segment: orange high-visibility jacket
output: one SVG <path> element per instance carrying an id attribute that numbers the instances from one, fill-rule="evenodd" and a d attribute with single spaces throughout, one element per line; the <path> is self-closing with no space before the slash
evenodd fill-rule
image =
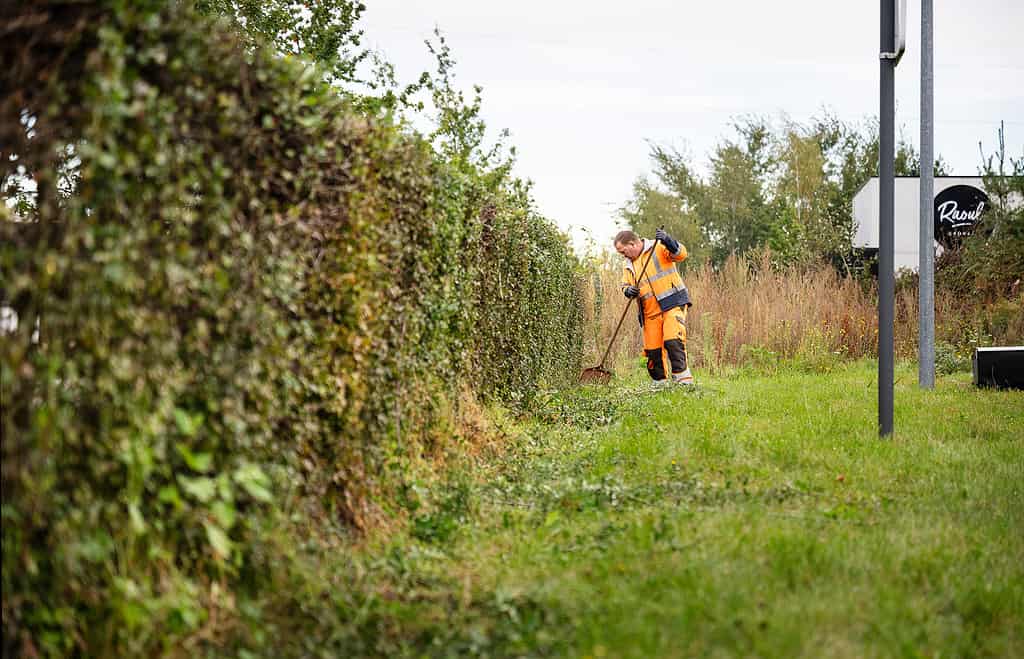
<path id="1" fill-rule="evenodd" d="M 684 260 L 687 256 L 687 250 L 680 242 L 678 252 L 672 253 L 663 244 L 645 238 L 643 251 L 637 258 L 624 266 L 621 284 L 623 289 L 628 286 L 637 286 L 640 290 L 642 316 L 651 316 L 678 307 L 686 307 L 692 304 L 689 295 L 675 264 Z M 637 272 L 645 263 L 652 248 L 655 250 L 644 272 Z"/>

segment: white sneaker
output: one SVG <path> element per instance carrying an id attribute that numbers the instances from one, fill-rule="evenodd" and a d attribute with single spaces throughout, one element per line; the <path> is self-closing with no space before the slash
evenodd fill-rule
<path id="1" fill-rule="evenodd" d="M 673 381 L 677 384 L 691 386 L 695 385 L 695 380 L 689 368 L 687 368 L 684 372 L 676 374 L 674 372 L 672 376 Z"/>
<path id="2" fill-rule="evenodd" d="M 665 389 L 670 387 L 673 385 L 673 381 L 666 378 L 666 379 L 655 381 L 651 381 L 649 386 L 652 391 L 657 391 Z"/>

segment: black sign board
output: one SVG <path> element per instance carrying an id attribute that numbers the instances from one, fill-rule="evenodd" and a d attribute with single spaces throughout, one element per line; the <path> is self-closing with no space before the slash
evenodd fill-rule
<path id="1" fill-rule="evenodd" d="M 956 248 L 963 238 L 971 234 L 990 204 L 989 199 L 983 190 L 969 185 L 955 185 L 943 190 L 934 197 L 934 235 L 936 240 L 946 248 Z"/>

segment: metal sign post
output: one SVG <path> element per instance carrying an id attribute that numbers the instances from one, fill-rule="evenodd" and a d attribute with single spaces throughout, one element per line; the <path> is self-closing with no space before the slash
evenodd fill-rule
<path id="1" fill-rule="evenodd" d="M 895 68 L 905 49 L 905 0 L 881 0 L 880 53 L 879 202 L 880 206 L 879 263 L 878 391 L 878 427 L 880 437 L 891 437 L 893 430 L 894 349 L 894 178 Z"/>
<path id="2" fill-rule="evenodd" d="M 934 197 L 934 170 L 933 95 L 934 89 L 933 66 L 933 0 L 922 0 L 921 11 L 921 41 L 920 90 L 921 123 L 920 130 L 920 192 L 919 293 L 919 386 L 923 389 L 933 389 L 935 385 L 934 247 L 933 201 Z"/>

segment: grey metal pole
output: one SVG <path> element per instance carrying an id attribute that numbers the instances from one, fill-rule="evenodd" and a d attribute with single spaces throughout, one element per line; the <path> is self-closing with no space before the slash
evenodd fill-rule
<path id="1" fill-rule="evenodd" d="M 878 379 L 878 417 L 879 433 L 881 437 L 891 436 L 893 429 L 894 333 L 894 175 L 895 70 L 896 60 L 881 56 L 880 63 L 879 208 L 880 225 L 879 280 Z M 895 14 L 895 0 L 881 0 L 880 53 L 888 53 L 894 50 Z"/>
<path id="2" fill-rule="evenodd" d="M 919 386 L 923 389 L 933 389 L 935 385 L 934 250 L 934 170 L 933 95 L 934 91 L 933 64 L 933 0 L 922 0 L 921 11 L 921 61 L 920 118 L 921 122 L 920 155 L 921 170 L 920 183 L 919 299 Z"/>

